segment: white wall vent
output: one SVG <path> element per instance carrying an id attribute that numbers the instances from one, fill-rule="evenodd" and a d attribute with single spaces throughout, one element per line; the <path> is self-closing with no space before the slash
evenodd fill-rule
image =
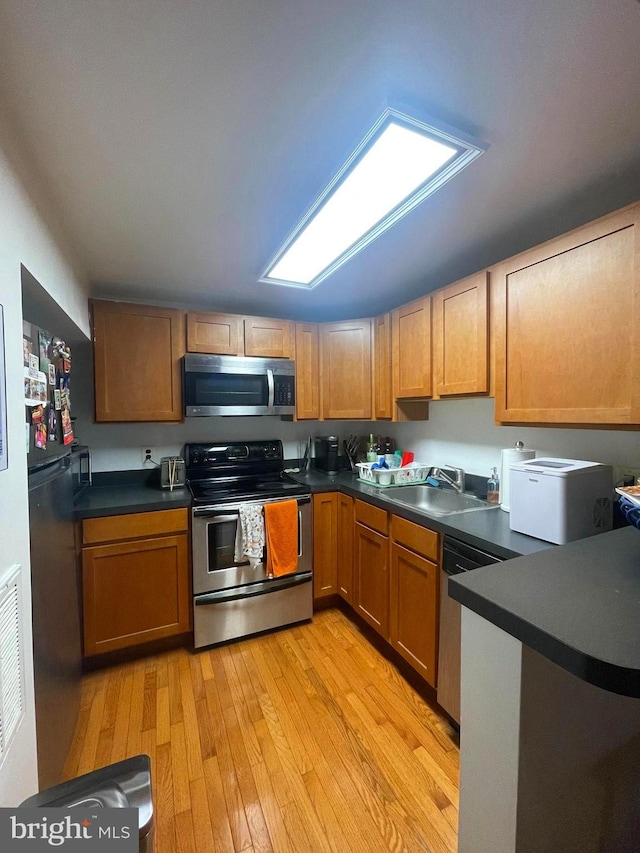
<path id="1" fill-rule="evenodd" d="M 22 623 L 22 608 L 21 567 L 17 565 L 11 568 L 0 581 L 0 763 L 5 756 L 13 736 L 25 713 L 24 677 L 24 664 L 21 627 Z"/>

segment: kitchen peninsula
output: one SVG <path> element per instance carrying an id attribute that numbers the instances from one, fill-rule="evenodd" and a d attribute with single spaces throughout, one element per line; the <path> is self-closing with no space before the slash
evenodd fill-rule
<path id="1" fill-rule="evenodd" d="M 640 824 L 640 650 L 638 629 L 640 610 L 640 535 L 634 528 L 625 528 L 456 577 L 450 581 L 450 595 L 463 605 L 461 767 L 459 853 L 512 853 L 536 849 L 536 853 L 594 853 L 601 851 L 625 853 L 637 850 Z"/>

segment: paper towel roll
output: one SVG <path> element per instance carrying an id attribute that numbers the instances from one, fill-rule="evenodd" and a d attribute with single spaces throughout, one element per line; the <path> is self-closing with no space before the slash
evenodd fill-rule
<path id="1" fill-rule="evenodd" d="M 515 448 L 506 448 L 501 451 L 501 468 L 499 497 L 500 507 L 504 511 L 509 512 L 509 497 L 510 465 L 526 460 L 535 458 L 536 454 L 536 450 L 525 449 L 522 442 L 516 442 Z"/>

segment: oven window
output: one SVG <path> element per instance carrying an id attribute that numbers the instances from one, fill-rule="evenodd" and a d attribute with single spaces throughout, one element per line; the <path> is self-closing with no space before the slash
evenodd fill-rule
<path id="1" fill-rule="evenodd" d="M 234 555 L 236 532 L 238 522 L 236 518 L 232 520 L 215 522 L 207 524 L 207 536 L 208 562 L 209 572 L 229 568 L 237 565 L 234 559 Z M 243 559 L 243 564 L 249 561 Z"/>
<path id="2" fill-rule="evenodd" d="M 185 378 L 187 405 L 207 407 L 228 407 L 241 406 L 245 407 L 262 406 L 268 406 L 268 387 L 266 375 L 221 373 L 211 374 L 186 372 Z"/>

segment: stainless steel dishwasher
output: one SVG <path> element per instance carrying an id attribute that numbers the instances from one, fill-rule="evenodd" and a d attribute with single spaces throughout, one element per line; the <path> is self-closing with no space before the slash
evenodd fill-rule
<path id="1" fill-rule="evenodd" d="M 437 699 L 440 706 L 459 724 L 460 720 L 460 673 L 461 631 L 461 605 L 448 596 L 448 581 L 450 576 L 502 561 L 499 558 L 445 535 L 443 549 L 443 559 L 440 580 L 440 618 Z"/>

